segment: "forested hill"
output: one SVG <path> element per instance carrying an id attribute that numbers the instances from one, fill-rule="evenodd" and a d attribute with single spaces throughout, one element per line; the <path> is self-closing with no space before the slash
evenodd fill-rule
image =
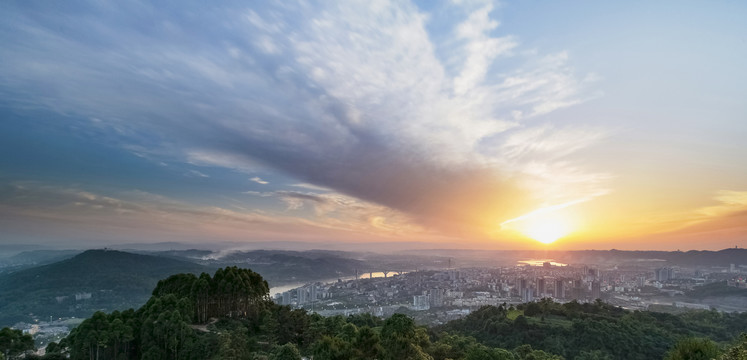
<path id="1" fill-rule="evenodd" d="M 520 305 L 515 309 L 503 307 L 484 307 L 462 319 L 453 321 L 435 330 L 472 337 L 487 346 L 513 348 L 527 344 L 533 347 L 571 359 L 583 358 L 584 353 L 597 352 L 601 359 L 660 359 L 680 341 L 690 338 L 704 338 L 717 349 L 716 342 L 727 343 L 743 332 L 747 332 L 747 313 L 723 313 L 715 311 L 692 311 L 677 315 L 645 311 L 629 311 L 598 301 L 594 303 L 581 303 L 574 301 L 563 304 L 555 303 L 548 299 Z"/>
<path id="2" fill-rule="evenodd" d="M 174 259 L 109 250 L 88 250 L 69 259 L 0 276 L 0 325 L 9 325 L 17 321 L 29 321 L 28 313 L 41 317 L 88 316 L 98 309 L 110 310 L 138 307 L 144 303 L 159 280 L 177 273 L 199 273 L 213 270 L 201 265 Z"/>

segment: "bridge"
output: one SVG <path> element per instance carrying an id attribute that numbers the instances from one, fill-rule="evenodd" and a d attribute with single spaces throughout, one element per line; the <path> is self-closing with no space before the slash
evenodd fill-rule
<path id="1" fill-rule="evenodd" d="M 374 278 L 374 274 L 377 273 L 382 273 L 384 278 L 388 278 L 389 274 L 400 275 L 407 272 L 408 271 L 400 270 L 382 270 L 378 271 L 376 270 L 372 270 L 368 270 L 363 272 L 363 274 L 368 273 L 369 273 L 369 279 Z M 360 279 L 360 274 L 358 270 L 356 270 L 356 280 Z"/>

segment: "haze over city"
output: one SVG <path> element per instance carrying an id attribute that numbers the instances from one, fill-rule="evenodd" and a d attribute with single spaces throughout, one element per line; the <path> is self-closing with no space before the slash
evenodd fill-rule
<path id="1" fill-rule="evenodd" d="M 738 1 L 576 2 L 571 9 L 562 3 L 455 1 L 278 2 L 164 3 L 138 2 L 22 2 L 0 3 L 0 95 L 0 244 L 35 244 L 60 248 L 89 248 L 131 243 L 229 244 L 234 247 L 287 243 L 307 248 L 362 244 L 369 250 L 392 248 L 577 249 L 721 249 L 747 245 L 747 70 L 747 4 Z"/>

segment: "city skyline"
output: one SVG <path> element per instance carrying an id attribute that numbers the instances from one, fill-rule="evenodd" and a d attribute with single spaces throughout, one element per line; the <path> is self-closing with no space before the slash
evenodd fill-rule
<path id="1" fill-rule="evenodd" d="M 30 2 L 0 4 L 6 20 L 0 23 L 0 152 L 0 245 L 26 243 L 62 247 L 101 247 L 113 244 L 179 241 L 192 244 L 300 242 L 314 244 L 427 244 L 435 248 L 713 250 L 747 245 L 747 101 L 747 74 L 741 62 L 747 57 L 747 5 L 737 2 L 658 2 L 538 4 L 526 2 L 455 1 L 437 4 L 419 1 L 245 3 L 241 2 L 156 4 L 135 1 L 122 4 L 81 1 L 55 4 Z"/>

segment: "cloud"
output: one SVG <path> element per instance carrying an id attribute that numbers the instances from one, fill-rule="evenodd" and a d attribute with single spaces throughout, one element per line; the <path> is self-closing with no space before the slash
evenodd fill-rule
<path id="1" fill-rule="evenodd" d="M 415 223 L 410 215 L 373 203 L 362 201 L 354 197 L 329 191 L 323 193 L 280 190 L 271 192 L 262 192 L 248 191 L 243 194 L 275 198 L 286 205 L 286 212 L 292 212 L 312 208 L 315 219 L 327 226 L 342 227 L 348 227 L 355 223 L 357 228 L 367 228 L 371 231 L 376 232 L 384 231 L 391 234 L 415 236 L 426 233 L 425 229 Z"/>
<path id="2" fill-rule="evenodd" d="M 697 210 L 696 213 L 707 218 L 720 217 L 727 216 L 731 214 L 747 211 L 747 191 L 719 190 L 713 199 L 721 203 L 717 205 L 705 207 Z"/>
<path id="3" fill-rule="evenodd" d="M 466 57 L 462 71 L 454 80 L 454 92 L 458 95 L 464 95 L 474 89 L 484 81 L 490 65 L 499 56 L 509 53 L 518 44 L 510 37 L 492 38 L 487 34 L 498 27 L 498 22 L 490 18 L 489 14 L 493 9 L 491 5 L 487 5 L 472 13 L 463 23 L 459 24 L 456 30 L 457 37 L 466 41 L 464 48 L 464 53 Z"/>
<path id="4" fill-rule="evenodd" d="M 444 43 L 437 43 L 427 29 L 428 16 L 411 3 L 398 1 L 280 4 L 276 5 L 233 3 L 217 8 L 207 3 L 172 6 L 136 1 L 116 4 L 86 3 L 64 9 L 32 9 L 30 4 L 15 3 L 2 6 L 10 16 L 0 27 L 5 50 L 0 54 L 2 91 L 7 102 L 99 119 L 95 126 L 107 126 L 123 138 L 121 146 L 136 146 L 151 156 L 180 160 L 194 165 L 226 167 L 247 173 L 273 171 L 308 185 L 333 190 L 338 196 L 312 199 L 290 192 L 281 197 L 292 211 L 313 203 L 316 209 L 340 208 L 340 196 L 408 216 L 419 224 L 461 234 L 492 227 L 549 202 L 563 203 L 579 197 L 597 196 L 604 175 L 590 173 L 568 161 L 567 156 L 599 138 L 597 132 L 565 128 L 560 132 L 532 121 L 538 117 L 598 96 L 588 89 L 595 76 L 575 74 L 566 52 L 530 57 L 516 51 L 522 44 L 512 35 L 494 36 L 500 29 L 492 6 L 467 7 L 465 16 L 454 19 Z M 515 57 L 511 67 L 499 61 L 507 57 Z M 381 218 L 372 215 L 371 226 L 382 224 Z M 436 49 L 448 49 L 449 59 Z"/>
<path id="5" fill-rule="evenodd" d="M 700 207 L 679 212 L 654 215 L 648 215 L 644 220 L 637 224 L 646 227 L 655 227 L 657 231 L 647 231 L 665 234 L 682 234 L 706 232 L 731 231 L 736 230 L 747 234 L 747 221 L 747 191 L 718 190 L 711 200 L 718 204 Z"/>
<path id="6" fill-rule="evenodd" d="M 711 200 L 717 204 L 674 213 L 647 216 L 644 221 L 631 225 L 646 227 L 641 234 L 645 234 L 644 240 L 640 242 L 642 246 L 649 246 L 653 244 L 660 246 L 666 242 L 674 246 L 681 246 L 681 244 L 692 244 L 705 248 L 719 249 L 733 246 L 742 242 L 747 234 L 747 191 L 731 190 L 718 190 Z"/>
<path id="7" fill-rule="evenodd" d="M 210 176 L 199 171 L 195 170 L 189 170 L 185 175 L 189 177 L 194 177 L 209 178 Z"/>
<path id="8" fill-rule="evenodd" d="M 265 197 L 271 196 L 272 193 L 267 192 L 249 191 L 245 191 L 241 193 L 244 194 L 256 196 Z"/>
<path id="9" fill-rule="evenodd" d="M 339 194 L 317 194 L 294 192 L 279 192 L 258 194 L 265 197 L 275 197 L 283 201 L 297 201 L 301 204 L 308 204 L 316 209 L 317 217 L 294 216 L 290 214 L 245 210 L 232 210 L 226 207 L 198 205 L 142 191 L 129 191 L 107 196 L 73 187 L 65 187 L 36 182 L 22 182 L 0 185 L 0 214 L 9 232 L 33 223 L 34 227 L 30 232 L 43 232 L 52 224 L 63 233 L 75 232 L 81 229 L 89 229 L 95 235 L 100 229 L 109 234 L 98 239 L 105 242 L 112 241 L 112 235 L 128 228 L 127 236 L 147 238 L 154 233 L 168 232 L 174 237 L 183 236 L 187 241 L 201 240 L 199 236 L 207 236 L 219 240 L 254 240 L 310 238 L 320 240 L 390 239 L 399 236 L 417 238 L 424 232 L 422 228 L 410 223 L 407 216 L 378 205 L 370 204 Z"/>
<path id="10" fill-rule="evenodd" d="M 259 177 L 251 177 L 250 180 L 259 184 L 265 185 L 270 183 L 268 182 L 263 180 Z"/>
<path id="11" fill-rule="evenodd" d="M 298 183 L 296 184 L 292 184 L 289 186 L 295 187 L 302 188 L 310 190 L 326 192 L 332 191 L 328 188 L 306 183 Z"/>

